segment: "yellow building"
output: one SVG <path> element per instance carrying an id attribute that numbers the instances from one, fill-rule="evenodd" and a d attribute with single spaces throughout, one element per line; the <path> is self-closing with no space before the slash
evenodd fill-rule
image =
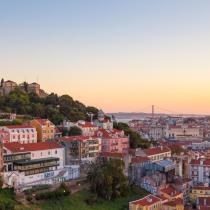
<path id="1" fill-rule="evenodd" d="M 40 141 L 45 142 L 43 141 L 54 139 L 55 137 L 55 132 L 56 128 L 54 124 L 50 121 L 47 119 L 35 119 L 30 122 L 31 126 L 35 127 L 37 131 L 37 140 Z"/>
<path id="2" fill-rule="evenodd" d="M 193 186 L 192 191 L 190 195 L 192 201 L 195 201 L 197 198 L 202 197 L 210 197 L 210 187 L 200 186 L 196 186 L 198 187 L 194 187 Z"/>
<path id="3" fill-rule="evenodd" d="M 183 200 L 180 198 L 170 201 L 167 202 L 163 204 L 162 209 L 165 210 L 184 210 Z"/>
<path id="4" fill-rule="evenodd" d="M 161 199 L 155 196 L 150 194 L 150 195 L 147 196 L 141 199 L 134 201 L 130 202 L 129 205 L 129 210 L 152 210 L 150 209 L 155 210 L 162 210 L 162 206 Z"/>

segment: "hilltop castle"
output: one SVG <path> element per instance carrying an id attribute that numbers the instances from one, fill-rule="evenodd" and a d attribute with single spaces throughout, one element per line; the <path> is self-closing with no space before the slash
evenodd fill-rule
<path id="1" fill-rule="evenodd" d="M 0 89 L 0 95 L 5 96 L 9 94 L 9 93 L 13 91 L 17 88 L 19 88 L 23 91 L 29 93 L 34 93 L 38 95 L 39 97 L 43 97 L 43 98 L 47 96 L 48 95 L 45 91 L 40 88 L 40 85 L 34 82 L 34 83 L 29 84 L 26 82 L 24 82 L 18 85 L 16 82 L 10 80 L 4 81 L 4 79 L 1 80 Z"/>

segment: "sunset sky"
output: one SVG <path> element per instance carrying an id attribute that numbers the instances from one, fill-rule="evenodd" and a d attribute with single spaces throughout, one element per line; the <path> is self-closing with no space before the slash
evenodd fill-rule
<path id="1" fill-rule="evenodd" d="M 25 80 L 29 82 L 38 81 L 47 92 L 56 92 L 60 94 L 68 94 L 86 104 L 95 106 L 107 112 L 116 112 L 120 111 L 133 112 L 142 111 L 142 108 L 153 104 L 182 113 L 203 113 L 210 114 L 210 0 L 91 0 L 0 0 L 0 77 L 20 82 Z"/>

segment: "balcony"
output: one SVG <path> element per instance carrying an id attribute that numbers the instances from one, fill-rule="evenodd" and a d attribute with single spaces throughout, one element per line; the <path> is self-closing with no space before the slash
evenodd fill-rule
<path id="1" fill-rule="evenodd" d="M 14 164 L 14 170 L 22 171 L 26 171 L 36 169 L 45 168 L 54 167 L 59 165 L 59 158 L 42 158 L 44 159 L 29 160 L 21 161 L 23 160 L 19 161 L 15 161 Z"/>
<path id="2" fill-rule="evenodd" d="M 6 155 L 3 156 L 4 163 L 17 161 L 22 160 L 28 160 L 30 159 L 31 153 L 27 152 L 27 153 L 16 154 Z"/>

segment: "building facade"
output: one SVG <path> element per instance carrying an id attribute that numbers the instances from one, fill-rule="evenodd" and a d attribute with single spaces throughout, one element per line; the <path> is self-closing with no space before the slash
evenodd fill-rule
<path id="1" fill-rule="evenodd" d="M 56 128 L 54 124 L 50 121 L 47 119 L 35 119 L 30 122 L 30 125 L 36 128 L 37 132 L 37 140 L 43 142 L 44 142 L 48 140 L 53 140 L 55 137 Z"/>
<path id="2" fill-rule="evenodd" d="M 58 141 L 64 146 L 65 150 L 65 155 L 66 163 L 69 164 L 73 164 L 77 163 L 78 164 L 84 162 L 91 163 L 89 162 L 94 162 L 97 160 L 96 159 L 101 151 L 101 139 L 99 138 L 83 136 L 68 136 L 58 139 Z"/>
<path id="3" fill-rule="evenodd" d="M 10 142 L 10 143 L 14 142 L 18 142 L 23 144 L 26 143 L 36 143 L 37 141 L 37 132 L 35 128 L 31 126 L 19 125 L 15 125 L 13 126 L 4 126 L 0 127 L 1 132 L 0 133 L 1 136 L 3 136 L 3 142 L 5 143 Z"/>
<path id="4" fill-rule="evenodd" d="M 117 152 L 119 153 L 124 152 L 128 152 L 129 146 L 129 139 L 126 135 L 125 137 L 124 131 L 117 130 L 115 129 L 111 130 L 99 129 L 99 130 L 95 132 L 95 136 L 102 139 L 102 152 Z"/>
<path id="5" fill-rule="evenodd" d="M 64 148 L 56 142 L 39 142 L 35 144 L 33 143 L 28 144 L 10 143 L 4 144 L 4 151 L 3 155 L 4 165 L 4 181 L 5 185 L 9 187 L 13 187 L 16 189 L 21 189 L 26 188 L 37 185 L 46 184 L 52 184 L 64 181 L 64 180 L 69 179 L 70 171 L 73 168 L 64 168 Z M 74 175 L 78 177 L 78 171 Z"/>

